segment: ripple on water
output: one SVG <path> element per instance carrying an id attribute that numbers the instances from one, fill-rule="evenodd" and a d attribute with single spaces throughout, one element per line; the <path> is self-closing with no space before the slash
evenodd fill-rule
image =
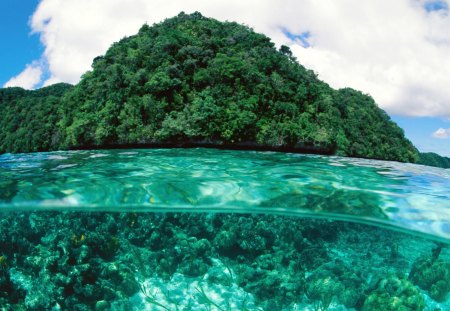
<path id="1" fill-rule="evenodd" d="M 301 215 L 329 216 L 367 222 L 381 223 L 407 230 L 417 231 L 450 240 L 449 222 L 450 218 L 450 179 L 449 170 L 394 162 L 271 152 L 196 149 L 176 149 L 77 151 L 19 154 L 5 154 L 0 156 L 0 180 L 17 181 L 12 183 L 0 182 L 0 208 L 13 209 L 18 206 L 27 206 L 31 208 L 60 207 L 83 208 L 100 207 L 104 210 L 126 210 L 130 208 L 144 209 L 150 207 L 154 210 L 159 205 L 169 208 L 199 209 L 206 210 L 210 208 L 237 211 L 243 211 L 264 209 L 265 214 L 273 211 Z"/>

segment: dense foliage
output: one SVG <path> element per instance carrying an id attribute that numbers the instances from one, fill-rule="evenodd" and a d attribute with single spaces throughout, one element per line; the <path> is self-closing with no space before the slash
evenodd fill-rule
<path id="1" fill-rule="evenodd" d="M 419 164 L 444 168 L 450 168 L 450 158 L 441 156 L 435 153 L 429 152 L 427 153 L 420 153 L 419 156 L 419 160 L 416 162 Z"/>
<path id="2" fill-rule="evenodd" d="M 221 22 L 204 17 L 198 13 L 187 15 L 182 13 L 176 17 L 152 26 L 144 25 L 137 35 L 125 38 L 111 46 L 105 55 L 94 59 L 93 70 L 86 73 L 78 84 L 64 95 L 60 102 L 55 98 L 54 105 L 48 103 L 26 111 L 19 111 L 19 115 L 33 115 L 39 110 L 51 109 L 52 113 L 44 112 L 44 118 L 33 119 L 34 125 L 27 121 L 16 129 L 33 137 L 43 124 L 49 129 L 39 139 L 28 137 L 25 143 L 14 139 L 12 123 L 2 115 L 2 130 L 6 132 L 8 142 L 2 143 L 1 152 L 139 144 L 153 144 L 164 143 L 176 145 L 181 143 L 208 144 L 227 146 L 257 146 L 334 153 L 340 155 L 415 162 L 418 152 L 404 136 L 403 132 L 375 103 L 371 97 L 351 89 L 334 90 L 297 62 L 288 47 L 284 46 L 277 50 L 269 38 L 237 23 Z M 13 103 L 7 103 L 6 110 L 17 109 Z M 37 105 L 30 102 L 29 107 Z"/>
<path id="3" fill-rule="evenodd" d="M 10 88 L 0 89 L 0 153 L 7 152 L 26 152 L 43 151 L 51 149 L 55 149 L 59 147 L 57 133 L 57 123 L 59 119 L 58 110 L 61 104 L 61 96 L 72 87 L 69 84 L 57 84 L 34 91 L 27 91 L 21 88 Z"/>

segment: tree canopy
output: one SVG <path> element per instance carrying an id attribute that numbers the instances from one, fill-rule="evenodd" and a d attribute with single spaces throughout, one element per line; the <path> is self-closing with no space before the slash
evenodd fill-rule
<path id="1" fill-rule="evenodd" d="M 61 105 L 61 96 L 73 87 L 69 85 L 61 83 L 33 91 L 28 91 L 17 87 L 0 89 L 0 153 L 9 152 L 29 152 L 53 150 L 59 148 L 59 141 L 57 123 L 60 118 L 58 111 Z"/>
<path id="2" fill-rule="evenodd" d="M 450 168 L 450 158 L 441 156 L 435 153 L 431 152 L 426 152 L 428 153 L 420 153 L 419 156 L 419 160 L 416 162 L 419 164 L 437 167 L 446 168 Z"/>
<path id="3" fill-rule="evenodd" d="M 35 91 L 12 88 L 0 90 L 0 152 L 12 152 L 127 145 L 143 145 L 192 143 L 222 146 L 248 146 L 324 152 L 338 155 L 415 162 L 419 154 L 403 132 L 375 102 L 370 96 L 349 88 L 336 90 L 318 79 L 315 73 L 299 64 L 287 45 L 277 49 L 268 37 L 257 33 L 248 27 L 232 22 L 220 22 L 197 13 L 180 15 L 151 26 L 144 24 L 136 35 L 124 38 L 111 46 L 105 55 L 94 58 L 91 71 L 85 73 L 78 84 L 73 87 L 62 84 Z"/>

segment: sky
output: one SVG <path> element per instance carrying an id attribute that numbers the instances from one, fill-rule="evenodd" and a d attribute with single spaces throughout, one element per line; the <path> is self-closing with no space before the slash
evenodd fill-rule
<path id="1" fill-rule="evenodd" d="M 277 46 L 284 44 L 289 46 L 301 64 L 317 73 L 320 78 L 335 88 L 352 87 L 372 96 L 380 107 L 386 111 L 405 131 L 406 136 L 423 152 L 434 152 L 450 157 L 450 29 L 449 0 L 246 0 L 189 0 L 0 0 L 0 27 L 2 42 L 0 53 L 0 87 L 19 86 L 32 90 L 58 82 L 77 83 L 83 73 L 89 70 L 94 57 L 104 54 L 110 45 L 124 37 L 135 34 L 144 23 L 151 25 L 176 15 L 182 11 L 189 13 L 197 11 L 208 17 L 242 23 L 270 37 Z"/>

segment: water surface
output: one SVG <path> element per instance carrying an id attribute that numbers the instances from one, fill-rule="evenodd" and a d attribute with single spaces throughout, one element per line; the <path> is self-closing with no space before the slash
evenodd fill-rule
<path id="1" fill-rule="evenodd" d="M 155 149 L 141 150 L 68 151 L 0 156 L 0 210 L 33 209 L 95 210 L 110 211 L 207 211 L 279 213 L 283 214 L 318 217 L 329 217 L 388 226 L 423 233 L 442 240 L 450 240 L 450 170 L 435 168 L 419 165 L 361 159 L 269 152 L 216 150 L 212 149 Z"/>
<path id="2" fill-rule="evenodd" d="M 64 151 L 0 156 L 0 306 L 7 310 L 308 310 L 450 310 L 450 180 L 449 170 L 392 162 L 271 152 L 233 151 L 206 149 L 164 149 L 142 150 L 125 150 Z"/>

